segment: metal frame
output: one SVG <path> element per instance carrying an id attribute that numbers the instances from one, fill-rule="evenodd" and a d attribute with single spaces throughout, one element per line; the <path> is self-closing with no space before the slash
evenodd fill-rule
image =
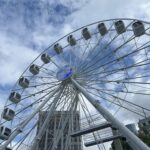
<path id="1" fill-rule="evenodd" d="M 74 85 L 88 100 L 97 110 L 107 121 L 111 122 L 113 126 L 117 128 L 121 134 L 125 136 L 130 146 L 135 150 L 150 150 L 150 148 L 135 135 L 128 129 L 117 119 L 103 107 L 98 103 L 96 99 L 86 92 L 86 90 L 72 78 L 71 79 L 71 80 Z"/>

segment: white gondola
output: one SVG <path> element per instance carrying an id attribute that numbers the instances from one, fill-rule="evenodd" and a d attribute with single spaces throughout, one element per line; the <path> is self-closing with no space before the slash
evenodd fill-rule
<path id="1" fill-rule="evenodd" d="M 67 38 L 68 43 L 72 46 L 76 45 L 76 39 L 72 36 L 74 35 L 69 35 Z"/>
<path id="2" fill-rule="evenodd" d="M 38 65 L 32 64 L 29 69 L 29 70 L 33 75 L 37 75 L 39 72 L 39 67 L 37 66 Z"/>
<path id="3" fill-rule="evenodd" d="M 13 120 L 14 116 L 15 116 L 15 112 L 11 109 L 7 108 L 5 108 L 2 114 L 3 119 L 7 120 L 8 121 Z"/>
<path id="4" fill-rule="evenodd" d="M 98 30 L 101 35 L 102 36 L 103 36 L 108 33 L 108 31 L 105 24 L 104 23 L 100 23 L 99 25 L 98 23 Z"/>
<path id="5" fill-rule="evenodd" d="M 8 128 L 3 126 L 0 126 L 0 139 L 3 140 L 7 140 L 9 137 L 11 133 L 11 129 Z"/>
<path id="6" fill-rule="evenodd" d="M 19 103 L 21 100 L 21 95 L 19 93 L 15 92 L 11 92 L 10 97 L 9 95 L 9 100 L 15 103 Z"/>
<path id="7" fill-rule="evenodd" d="M 27 78 L 23 77 L 22 76 L 19 80 L 19 85 L 23 88 L 28 88 L 29 84 L 29 80 Z"/>
<path id="8" fill-rule="evenodd" d="M 91 38 L 91 35 L 89 31 L 88 32 L 88 28 L 84 28 L 82 31 L 82 34 L 85 40 L 87 40 Z"/>
<path id="9" fill-rule="evenodd" d="M 122 34 L 122 33 L 126 32 L 126 29 L 123 21 L 121 20 L 117 21 L 115 23 L 115 28 L 118 34 Z"/>
<path id="10" fill-rule="evenodd" d="M 41 55 L 41 60 L 46 64 L 50 62 L 50 56 L 46 53 L 45 53 Z"/>
<path id="11" fill-rule="evenodd" d="M 54 49 L 57 54 L 59 54 L 63 52 L 63 50 L 61 46 L 62 45 L 59 45 L 58 43 L 54 45 Z"/>
<path id="12" fill-rule="evenodd" d="M 141 21 L 137 21 L 133 23 L 132 26 L 133 31 L 135 36 L 137 37 L 142 35 L 145 34 L 145 29 L 144 25 Z"/>

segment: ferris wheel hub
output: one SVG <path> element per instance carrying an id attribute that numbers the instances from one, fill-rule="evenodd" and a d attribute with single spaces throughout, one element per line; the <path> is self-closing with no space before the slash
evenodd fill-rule
<path id="1" fill-rule="evenodd" d="M 57 72 L 56 76 L 58 80 L 63 81 L 69 79 L 72 75 L 73 73 L 73 69 L 69 66 L 65 65 L 67 66 L 62 67 L 62 69 L 61 69 Z"/>

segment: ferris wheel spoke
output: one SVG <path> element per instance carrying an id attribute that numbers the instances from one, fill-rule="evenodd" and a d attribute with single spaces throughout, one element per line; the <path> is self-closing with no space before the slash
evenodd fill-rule
<path id="1" fill-rule="evenodd" d="M 82 49 L 81 40 L 77 40 L 78 44 L 74 45 L 70 52 L 72 55 L 73 56 L 75 57 L 73 62 L 70 62 L 70 64 L 73 63 L 72 65 L 75 69 L 76 70 L 78 62 L 78 56 L 75 51 L 79 49 Z"/>
<path id="2" fill-rule="evenodd" d="M 91 65 L 87 65 L 86 68 L 85 66 L 81 73 L 85 73 L 83 72 L 85 71 L 89 68 L 96 65 L 97 63 L 107 58 L 107 57 L 111 57 L 113 53 L 115 53 L 119 50 L 124 46 L 135 38 L 134 36 L 131 36 L 128 40 L 115 49 L 108 53 L 101 58 L 101 57 L 97 60 L 98 59 L 93 59 L 96 61 L 92 61 L 92 64 Z M 119 36 L 117 35 L 111 40 L 110 44 L 112 44 L 112 42 Z M 101 52 L 108 47 L 107 46 L 107 45 L 106 45 L 101 51 Z M 112 45 L 108 45 L 109 46 L 110 46 Z M 80 75 L 80 72 L 79 73 Z"/>
<path id="3" fill-rule="evenodd" d="M 58 87 L 60 84 L 57 85 L 56 85 L 43 89 L 38 91 L 34 93 L 29 94 L 31 95 L 27 94 L 25 95 L 24 93 L 22 96 L 22 100 L 23 100 L 32 96 L 34 96 L 38 94 L 40 94 L 46 91 L 47 93 L 47 90 L 51 90 L 50 89 Z"/>
<path id="4" fill-rule="evenodd" d="M 86 50 L 87 52 L 89 45 L 90 41 L 89 39 L 88 44 L 86 44 L 86 46 L 84 50 L 82 50 L 83 52 L 82 53 L 79 61 L 76 65 L 76 71 L 77 73 L 77 68 L 81 65 L 82 61 L 82 58 L 83 60 L 85 53 L 86 55 Z"/>
<path id="5" fill-rule="evenodd" d="M 28 108 L 32 108 L 33 110 L 34 106 L 35 105 L 42 102 L 43 101 L 45 101 L 42 99 L 46 98 L 46 95 L 47 97 L 50 93 L 50 92 L 45 95 L 41 97 L 34 102 L 27 106 L 22 108 L 21 109 L 16 111 L 16 114 L 15 115 L 17 120 L 19 118 L 18 115 L 20 114 L 22 117 L 22 113 L 23 115 L 25 110 L 26 111 Z M 21 117 L 20 119 L 20 121 L 23 121 L 26 116 L 28 116 L 28 113 L 25 117 L 25 114 L 23 120 Z M 53 98 L 52 96 L 51 98 Z M 53 92 L 53 91 L 52 90 L 52 92 Z"/>
<path id="6" fill-rule="evenodd" d="M 76 111 L 77 110 L 78 100 L 79 102 L 77 92 L 75 98 L 76 101 L 74 107 L 70 112 L 70 116 L 71 115 L 69 120 L 68 123 L 69 124 L 68 135 L 66 137 L 66 141 L 64 147 L 65 145 L 65 150 L 69 150 L 67 149 L 71 148 L 72 145 L 71 144 L 72 139 L 73 140 L 70 135 L 71 135 L 71 134 L 74 130 L 73 123 L 73 119 L 74 115 L 73 117 L 74 111 Z"/>
<path id="7" fill-rule="evenodd" d="M 95 60 L 95 58 L 100 56 L 101 52 L 108 47 L 111 43 L 111 41 L 112 43 L 114 39 L 115 40 L 116 39 L 118 35 L 115 35 L 113 39 L 113 40 L 112 40 L 106 44 L 104 48 L 101 48 L 103 49 L 99 52 L 96 52 L 96 54 L 94 54 L 94 56 L 90 59 Z M 80 65 L 79 68 L 80 70 L 82 70 L 88 65 L 85 63 L 83 63 L 81 69 L 80 69 Z M 109 31 L 110 31 L 113 25 L 113 23 L 108 30 Z M 95 48 L 92 50 L 96 50 L 96 45 Z M 101 40 L 99 42 L 103 42 Z M 77 72 L 79 73 L 82 71 Z M 86 59 L 88 58 L 87 56 Z M 99 44 L 101 43 L 97 43 Z M 108 33 L 109 35 L 109 32 Z M 102 38 L 103 40 L 103 37 Z"/>
<path id="8" fill-rule="evenodd" d="M 108 80 L 110 81 L 106 80 L 101 80 L 97 81 L 99 80 L 93 80 L 98 83 L 96 84 L 102 85 L 106 84 L 110 84 L 114 83 L 114 85 L 121 84 L 119 83 L 125 84 L 129 84 L 129 83 L 135 86 L 142 85 L 149 85 L 150 83 L 148 82 L 137 82 L 131 81 L 117 80 L 116 81 Z M 95 83 L 91 84 L 93 83 L 89 84 L 91 87 L 91 85 L 95 85 Z M 144 88 L 144 87 L 143 86 L 143 88 Z"/>
<path id="9" fill-rule="evenodd" d="M 57 136 L 57 138 L 54 142 L 52 146 L 50 145 L 48 149 L 48 150 L 52 149 L 50 150 L 54 150 L 60 139 L 62 135 L 60 134 L 64 132 L 61 132 L 64 130 L 69 120 L 70 114 L 69 116 L 70 112 L 65 118 L 60 117 L 62 118 L 60 119 L 64 119 L 63 123 L 62 124 L 62 128 L 60 128 L 60 131 L 59 129 L 55 136 Z M 69 104 L 71 105 L 68 106 L 68 111 L 71 112 L 74 106 L 75 106 L 76 100 L 75 102 L 76 94 L 73 100 L 75 101 L 71 101 L 73 102 Z M 59 122 L 58 129 L 61 124 L 61 121 L 63 120 L 60 120 Z"/>
<path id="10" fill-rule="evenodd" d="M 44 74 L 53 75 L 57 74 L 56 73 L 54 70 L 50 69 L 47 69 L 50 67 L 42 67 L 41 70 Z"/>
<path id="11" fill-rule="evenodd" d="M 47 113 L 52 106 L 52 103 L 49 106 L 47 106 L 47 108 L 45 108 L 45 110 Z M 62 91 L 61 90 L 57 97 L 54 98 L 57 99 L 58 98 L 58 100 L 60 99 L 58 97 L 62 94 Z M 45 120 L 46 118 L 44 119 Z M 58 101 L 59 102 L 59 101 Z M 51 110 L 52 111 L 52 110 Z M 38 122 L 37 122 L 38 123 Z M 30 141 L 31 142 L 31 141 Z"/>
<path id="12" fill-rule="evenodd" d="M 34 88 L 39 87 L 45 85 L 55 85 L 53 86 L 57 85 L 54 83 L 58 83 L 59 86 L 60 82 L 58 81 L 54 81 L 56 82 L 53 81 L 51 82 L 47 82 L 39 84 L 36 84 L 28 86 L 28 90 L 30 88 Z M 15 89 L 15 91 L 24 90 L 24 88 L 17 88 L 19 89 Z M 31 84 L 32 84 L 32 83 L 31 82 Z"/>
<path id="13" fill-rule="evenodd" d="M 37 76 L 36 75 L 35 80 L 40 79 L 53 79 L 54 81 L 53 77 L 54 79 L 54 74 L 53 76 L 49 74 L 49 76 Z M 26 77 L 33 77 L 31 76 L 23 76 Z"/>
<path id="14" fill-rule="evenodd" d="M 96 60 L 95 58 L 96 62 L 93 64 L 92 65 L 93 66 L 99 61 L 101 61 L 109 56 L 110 56 L 111 58 L 112 54 L 113 53 L 119 52 L 117 51 L 121 49 L 119 48 L 121 48 L 134 39 L 136 38 L 133 36 L 130 37 L 130 38 L 118 47 L 116 49 L 112 50 L 112 52 L 111 54 L 110 51 L 108 54 L 101 58 L 100 56 L 100 59 Z M 91 66 L 85 67 L 83 67 L 85 68 L 81 71 L 84 72 L 84 70 L 86 70 L 90 67 L 92 66 L 90 65 Z M 150 27 L 145 30 L 145 31 L 149 30 Z M 94 62 L 93 60 L 92 62 Z M 113 39 L 112 38 L 112 40 L 113 40 Z M 150 42 L 150 41 L 149 40 L 149 42 Z M 98 56 L 98 55 L 97 54 L 97 56 Z M 80 75 L 80 72 L 79 73 Z"/>
<path id="15" fill-rule="evenodd" d="M 89 92 L 89 93 L 100 98 L 104 100 L 107 100 L 105 101 L 110 103 L 111 104 L 115 104 L 113 105 L 120 107 L 118 108 L 123 108 L 139 116 L 144 117 L 145 117 L 145 112 L 147 111 L 143 112 L 144 109 L 145 111 L 145 108 L 141 108 L 140 110 L 136 108 L 138 108 L 139 107 L 135 108 L 136 107 L 133 103 L 133 105 L 131 104 L 132 107 L 130 107 L 130 104 L 127 104 L 125 107 L 125 102 L 124 101 L 125 101 L 127 100 L 123 100 L 123 101 L 123 105 L 119 103 L 116 101 L 112 100 L 112 98 L 109 99 L 108 97 L 100 96 L 102 94 L 98 95 L 92 92 L 87 91 Z M 120 97 L 119 100 L 121 100 Z M 135 109 L 132 108 L 133 106 L 134 108 Z"/>
<path id="16" fill-rule="evenodd" d="M 108 75 L 111 75 L 118 72 L 126 70 L 133 68 L 145 66 L 150 64 L 148 63 L 143 64 L 143 62 L 148 61 L 150 60 L 145 59 L 147 60 L 143 60 L 140 62 L 138 62 L 129 66 L 115 69 L 111 70 L 104 69 L 107 71 L 98 71 L 100 70 L 97 71 L 94 69 L 95 70 L 92 70 L 92 71 L 86 73 L 85 76 L 86 77 L 90 76 L 89 77 L 91 76 L 105 74 L 105 72 L 107 76 L 107 72 L 108 73 L 111 73 L 109 74 Z M 93 74 L 92 72 L 93 71 L 95 71 L 97 72 L 95 74 L 94 72 Z M 115 62 L 111 65 L 116 64 Z M 103 66 L 105 65 L 101 66 L 101 67 L 105 67 Z M 91 72 L 91 73 L 92 74 L 88 74 L 90 73 Z M 98 69 L 97 67 L 96 69 Z M 82 78 L 82 75 L 81 76 Z"/>
<path id="17" fill-rule="evenodd" d="M 41 94 L 41 92 L 44 92 L 42 91 L 53 89 L 50 91 L 46 91 L 49 93 L 47 93 L 38 99 L 36 100 L 39 101 L 46 96 L 51 92 L 55 91 L 54 90 L 53 88 L 57 88 L 59 85 L 50 87 L 47 88 L 42 90 L 35 93 L 29 94 L 27 95 L 29 96 L 22 95 L 26 97 L 21 98 L 20 102 L 21 101 L 25 101 L 24 100 L 33 96 L 36 96 L 37 94 Z M 6 107 L 7 107 L 15 104 L 11 103 L 5 106 Z M 35 103 L 36 103 L 36 102 L 35 101 Z"/>
<path id="18" fill-rule="evenodd" d="M 15 130 L 10 136 L 8 140 L 2 145 L 0 147 L 2 149 L 6 147 L 19 133 L 20 135 L 20 133 L 22 130 L 30 121 L 39 111 L 49 100 L 50 97 L 51 99 L 51 95 L 52 96 L 57 92 L 57 88 L 55 91 L 48 96 L 44 102 L 42 102 L 42 104 L 38 107 L 36 111 L 34 111 L 30 116 L 29 115 L 27 119 L 20 124 L 20 126 L 18 126 Z"/>
<path id="19" fill-rule="evenodd" d="M 82 68 L 79 67 L 81 66 L 81 63 L 83 66 L 84 64 L 82 64 L 82 61 L 83 59 L 87 59 L 89 55 L 85 55 L 87 53 L 89 54 L 91 52 L 95 51 L 96 47 L 100 44 L 101 41 L 102 41 L 103 37 L 101 37 L 99 39 L 97 39 L 98 42 L 94 43 L 94 46 L 93 47 L 91 46 L 90 50 L 88 51 L 88 47 L 89 47 L 89 45 L 91 42 L 89 39 L 88 44 L 87 43 L 85 49 L 83 51 L 82 55 L 81 55 L 81 58 L 77 64 L 78 69 L 75 71 L 78 72 L 78 70 L 82 70 Z M 98 33 L 95 33 L 95 37 Z M 84 57 L 86 57 L 84 58 Z M 87 52 L 88 51 L 88 52 Z M 85 55 L 85 56 L 84 55 Z"/>
<path id="20" fill-rule="evenodd" d="M 33 146 L 32 144 L 31 150 L 33 149 L 34 150 L 36 148 L 37 144 L 37 143 L 39 140 L 37 139 L 41 139 L 43 135 L 45 132 L 47 126 L 49 122 L 49 119 L 53 113 L 56 108 L 57 104 L 59 100 L 59 98 L 61 95 L 63 91 L 63 90 L 59 92 L 57 97 L 55 99 L 54 97 L 54 102 L 53 106 L 48 107 L 47 110 L 50 110 L 46 112 L 48 112 L 47 117 L 42 121 L 44 121 L 42 127 L 40 127 L 40 129 L 38 133 L 34 139 L 33 142 Z"/>
<path id="21" fill-rule="evenodd" d="M 104 91 L 99 91 L 102 93 L 106 93 L 104 94 L 108 95 L 113 98 L 118 99 L 121 101 L 125 102 L 129 104 L 139 108 L 144 109 L 147 111 L 150 111 L 150 109 L 145 108 L 137 104 L 134 104 L 134 103 L 122 98 L 118 96 L 117 97 L 114 95 Z"/>
<path id="22" fill-rule="evenodd" d="M 143 84 L 150 84 L 147 82 L 136 82 L 136 80 L 134 79 L 141 79 L 139 78 L 143 79 L 149 77 L 150 77 L 149 73 L 148 75 L 141 75 L 140 73 L 140 76 L 126 77 L 124 79 L 124 75 L 117 76 L 117 77 L 112 80 L 102 80 L 104 77 L 105 79 L 105 76 L 101 77 L 102 79 L 100 80 L 99 78 L 95 78 L 87 79 L 83 80 L 85 79 L 78 79 L 78 81 L 82 80 L 80 81 L 86 81 L 91 82 L 91 86 L 93 83 L 93 86 L 95 81 L 95 85 L 97 83 L 112 83 L 110 82 L 114 83 L 113 82 L 118 84 L 121 83 L 128 83 Z M 129 80 L 135 80 L 135 81 L 131 81 L 127 82 Z"/>
<path id="23" fill-rule="evenodd" d="M 19 142 L 12 146 L 12 148 L 14 148 L 17 150 L 22 146 L 22 144 L 25 145 L 24 142 L 27 142 L 25 141 L 27 138 L 32 135 L 32 131 L 35 130 L 36 126 L 38 125 L 38 122 L 35 123 L 33 127 L 18 141 Z M 27 145 L 30 143 L 26 144 Z M 31 135 L 30 134 L 31 134 Z"/>
<path id="24" fill-rule="evenodd" d="M 145 43 L 139 47 L 135 49 L 131 52 L 130 53 L 125 55 L 123 58 L 124 58 L 130 55 L 134 55 L 133 54 L 142 50 L 149 47 L 149 45 L 148 45 L 150 42 L 150 41 L 149 41 Z M 100 66 L 95 67 L 95 69 L 91 71 L 97 70 L 96 69 L 106 65 L 109 64 L 114 63 L 112 62 L 116 60 L 112 60 L 112 61 L 109 62 L 111 63 L 107 62 L 108 63 L 101 65 L 100 63 Z M 116 53 L 116 51 L 120 49 L 121 48 L 123 48 L 121 47 L 125 45 L 122 45 L 120 46 L 114 50 L 112 51 Z M 95 65 L 97 63 L 93 64 L 93 65 L 89 67 L 84 69 L 85 71 L 83 71 L 82 74 L 85 72 L 86 74 L 86 69 L 87 70 L 91 67 Z M 98 62 L 104 59 L 105 57 L 104 55 L 104 57 L 99 59 L 97 62 Z M 122 57 L 116 59 L 117 62 L 119 59 L 119 61 L 124 59 L 120 58 Z M 130 40 L 129 40 L 125 43 L 123 44 L 125 44 L 132 40 L 131 38 Z M 112 57 L 114 55 L 110 55 L 108 54 L 109 57 Z M 146 47 L 143 47 L 144 46 Z M 107 58 L 107 55 L 106 56 Z M 80 73 L 79 74 L 80 76 Z"/>
<path id="25" fill-rule="evenodd" d="M 100 74 L 104 75 L 103 74 L 105 75 L 101 77 L 103 78 L 105 76 L 109 76 L 115 74 L 116 73 L 120 74 L 119 73 L 125 70 L 132 69 L 137 67 L 141 67 L 145 66 L 150 65 L 149 61 L 148 63 L 143 63 L 148 61 L 150 60 L 145 59 L 147 60 L 143 60 L 141 61 L 136 63 L 129 66 L 115 69 L 111 70 L 107 70 L 106 68 L 106 71 L 96 72 L 98 73 L 92 73 L 86 76 L 89 77 L 93 77 L 91 76 L 95 77 L 95 75 L 102 75 Z M 78 78 L 80 79 L 79 76 Z"/>
<path id="26" fill-rule="evenodd" d="M 104 67 L 104 66 L 112 63 L 116 61 L 117 63 L 119 59 L 119 61 L 122 60 L 124 58 L 137 53 L 138 52 L 139 52 L 146 48 L 149 48 L 150 45 L 148 45 L 150 42 L 150 41 L 147 42 L 142 45 L 143 46 L 138 47 L 138 50 L 137 48 L 132 51 L 129 53 L 124 55 L 119 58 L 113 60 L 104 64 L 100 64 L 99 66 L 95 67 L 95 69 L 94 69 L 95 71 L 98 67 L 101 68 L 99 67 Z M 89 67 L 85 69 L 86 70 L 90 70 L 88 68 L 91 68 Z M 93 64 L 91 67 L 94 66 Z M 112 57 L 112 55 L 109 56 Z M 103 59 L 99 60 L 100 61 Z M 83 71 L 82 74 L 84 73 Z M 79 73 L 79 75 L 80 75 L 80 74 Z"/>
<path id="27" fill-rule="evenodd" d="M 80 76 L 80 75 L 86 74 L 91 72 L 97 69 L 97 68 L 104 67 L 106 65 L 110 64 L 108 62 L 102 65 L 100 64 L 100 65 L 95 67 L 95 66 L 97 63 L 100 63 L 103 59 L 106 59 L 109 56 L 110 57 L 112 56 L 112 54 L 111 55 L 106 55 L 105 57 L 102 58 L 97 60 L 94 64 L 91 65 L 88 65 L 88 67 L 85 68 L 82 70 L 82 72 L 80 72 L 78 75 Z M 110 63 L 112 63 L 112 61 Z M 92 70 L 90 70 L 92 68 Z M 110 54 L 110 53 L 109 53 Z M 93 68 L 94 68 L 94 69 Z"/>
<path id="28" fill-rule="evenodd" d="M 116 61 L 117 63 L 119 59 L 119 62 L 125 58 L 138 52 L 143 50 L 143 49 L 143 45 L 141 49 L 141 46 L 139 49 L 135 49 L 135 50 L 125 55 L 121 56 L 121 57 L 108 62 L 104 64 L 101 64 L 93 69 L 89 70 L 88 70 L 84 73 L 81 74 L 81 76 L 85 74 L 86 75 L 88 75 L 90 72 L 92 75 L 92 72 L 98 70 L 96 71 L 100 71 L 97 69 L 100 69 L 102 67 L 107 67 L 105 66 L 112 64 L 110 65 L 116 64 Z M 144 47 L 145 48 L 149 47 L 148 48 L 150 47 L 150 46 L 148 46 Z M 129 67 L 128 66 L 126 67 L 125 68 L 125 69 Z M 150 42 L 149 40 L 148 44 Z"/>
<path id="29" fill-rule="evenodd" d="M 90 111 L 89 111 L 84 99 L 81 93 L 80 96 L 82 101 L 80 101 L 82 109 L 83 109 L 83 112 L 85 116 L 89 127 L 91 127 L 95 126 L 94 120 L 93 119 L 90 113 Z M 92 132 L 92 134 L 94 138 L 95 141 L 98 141 L 98 138 L 101 139 L 101 137 L 99 133 L 98 134 L 97 132 Z M 102 145 L 102 147 L 98 144 L 100 143 L 97 143 L 97 146 L 99 150 L 101 150 L 101 148 L 103 149 L 104 148 L 106 150 L 106 149 L 103 143 L 101 143 Z M 96 135 L 96 134 L 97 133 L 97 136 Z"/>
<path id="30" fill-rule="evenodd" d="M 146 92 L 144 88 L 142 93 L 142 90 L 138 91 L 140 90 L 134 91 L 130 91 L 132 90 L 128 91 L 130 90 L 126 91 L 122 89 L 118 90 L 113 89 L 109 89 L 103 88 L 104 89 L 92 87 L 87 86 L 86 88 L 89 89 L 91 89 L 103 92 L 104 91 L 109 91 L 115 93 L 127 93 L 141 95 L 150 95 L 150 93 L 144 93 Z M 149 91 L 148 89 L 147 91 Z"/>
<path id="31" fill-rule="evenodd" d="M 126 101 L 128 100 L 122 98 L 106 92 L 104 91 L 99 91 L 100 96 L 99 94 L 99 96 L 98 95 L 93 93 L 94 92 L 87 91 L 90 92 L 93 96 L 93 94 L 99 97 L 103 99 L 108 101 L 109 102 L 119 106 L 120 107 L 124 108 L 128 110 L 141 116 L 145 117 L 145 113 L 148 112 L 149 114 L 150 110 L 139 105 L 133 103 L 129 101 Z M 113 99 L 119 99 L 117 100 L 124 102 L 121 104 L 116 101 L 116 100 L 114 101 Z M 105 96 L 104 98 L 103 94 L 105 94 L 109 96 L 109 98 Z"/>

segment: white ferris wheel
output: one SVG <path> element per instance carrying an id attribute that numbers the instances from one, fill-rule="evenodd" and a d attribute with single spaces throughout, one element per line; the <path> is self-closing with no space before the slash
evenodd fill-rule
<path id="1" fill-rule="evenodd" d="M 3 109 L 0 124 L 0 150 L 75 150 L 88 149 L 93 146 L 100 150 L 106 150 L 104 142 L 116 139 L 123 139 L 135 150 L 150 150 L 150 148 L 135 135 L 124 126 L 120 118 L 129 119 L 124 116 L 127 112 L 127 117 L 134 116 L 139 119 L 150 116 L 150 106 L 146 107 L 142 106 L 142 98 L 150 96 L 150 23 L 141 20 L 124 18 L 118 19 L 113 19 L 100 21 L 86 25 L 66 35 L 51 45 L 40 54 L 27 68 L 22 74 L 12 89 Z M 118 132 L 114 135 L 113 130 Z"/>

